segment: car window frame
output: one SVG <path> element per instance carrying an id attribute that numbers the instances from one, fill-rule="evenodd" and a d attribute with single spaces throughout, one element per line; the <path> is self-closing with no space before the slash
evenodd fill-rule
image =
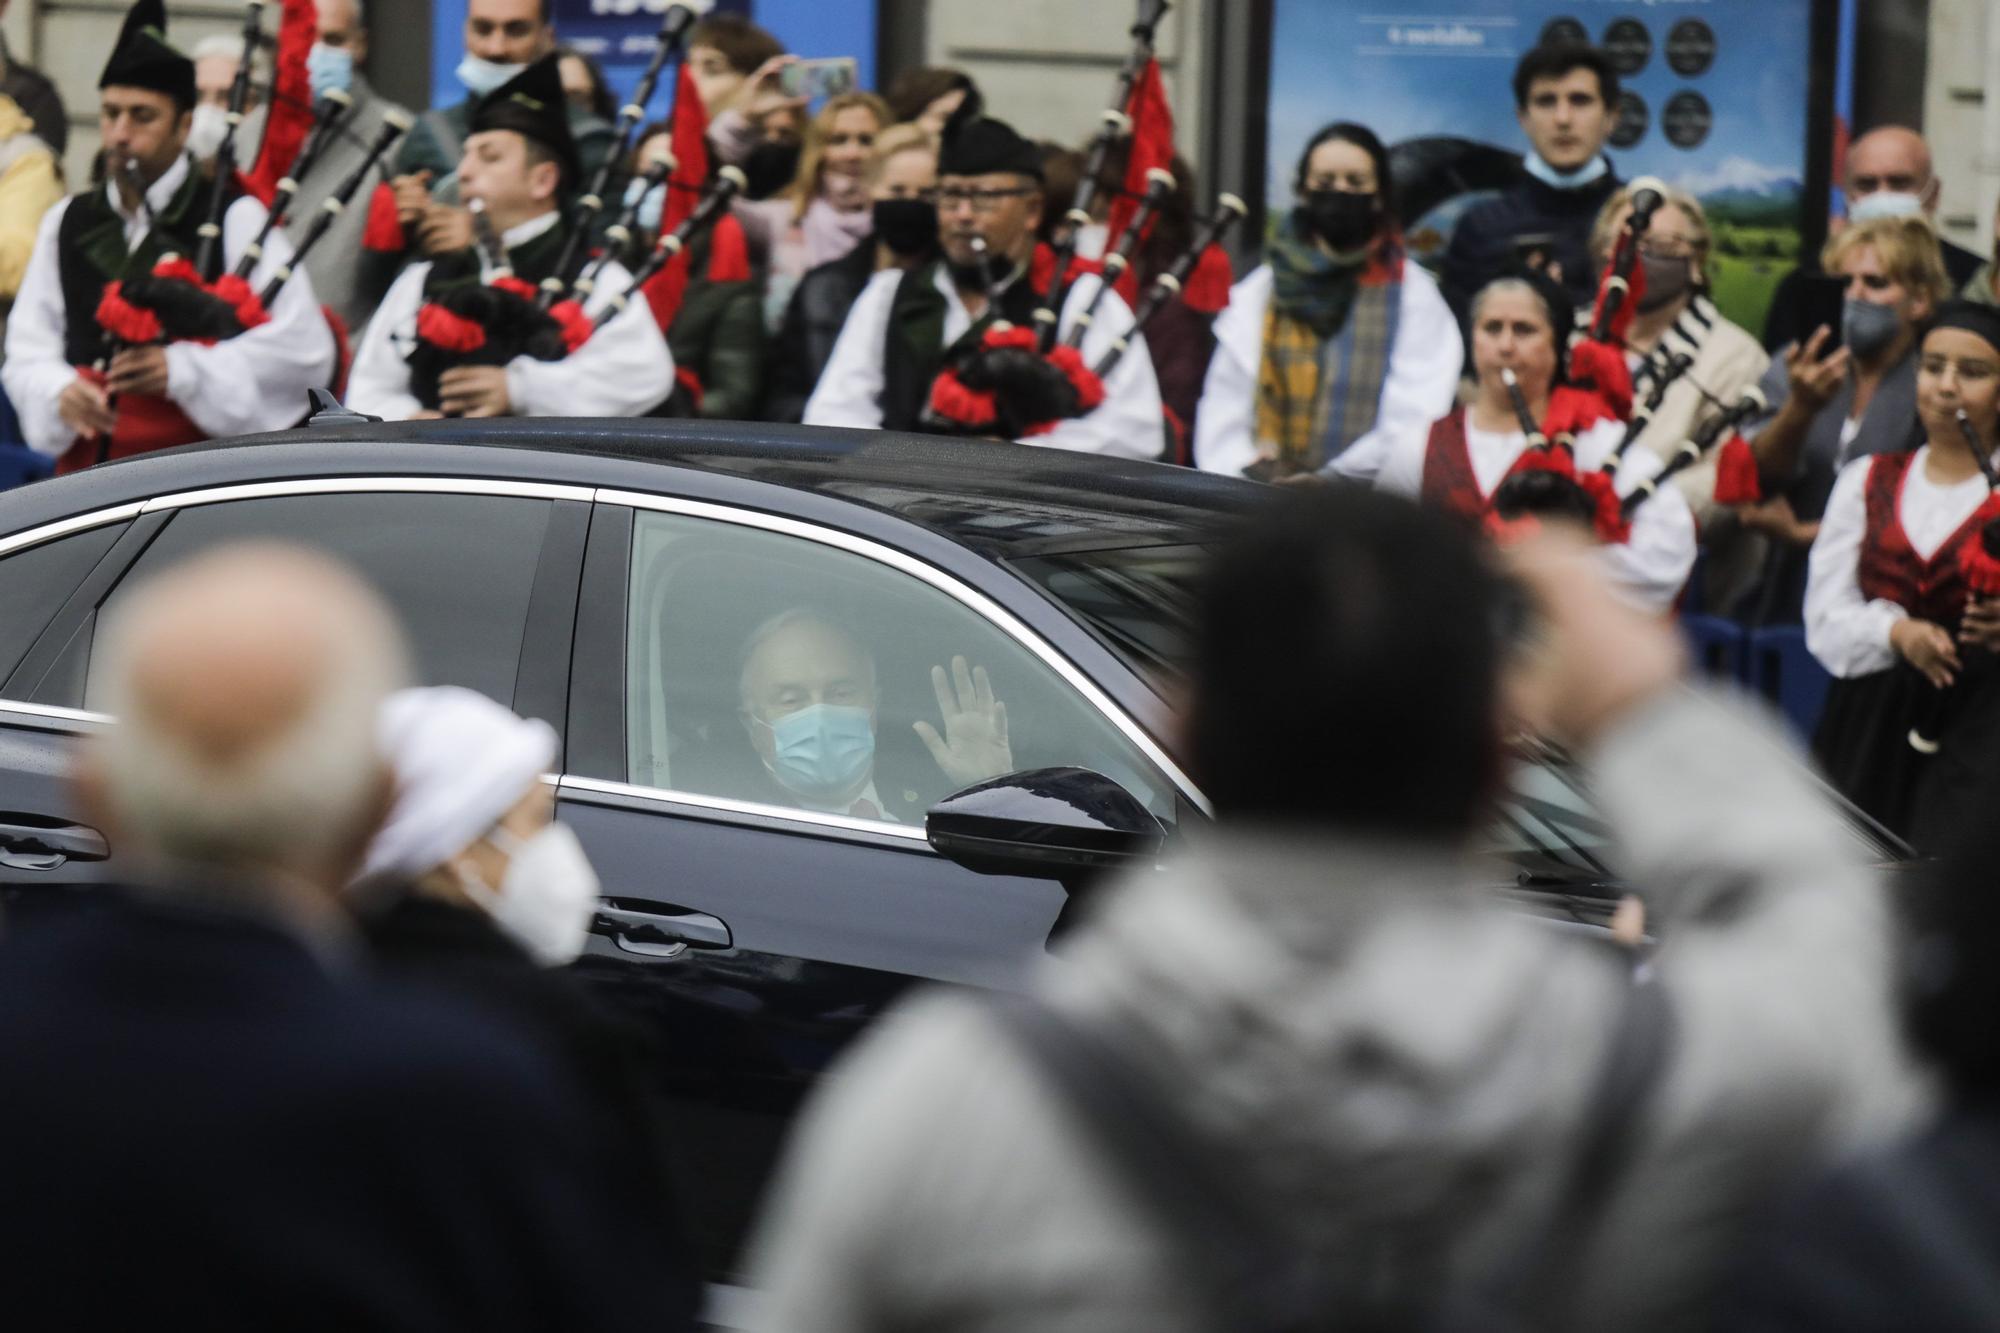
<path id="1" fill-rule="evenodd" d="M 110 714 L 20 697 L 13 690 L 18 682 L 32 686 L 94 612 L 96 601 L 120 584 L 175 511 L 214 504 L 305 495 L 430 494 L 547 500 L 554 506 L 530 594 L 524 643 L 515 686 L 516 700 L 533 706 L 559 726 L 566 714 L 573 615 L 596 488 L 589 486 L 475 477 L 408 475 L 306 478 L 230 483 L 175 492 L 106 506 L 0 537 L 0 558 L 101 525 L 130 521 L 131 525 L 36 638 L 36 642 L 0 690 L 0 711 L 57 721 L 98 724 L 116 721 Z M 562 636 L 544 655 L 534 653 L 536 630 Z M 573 506 L 570 523 L 561 523 L 566 503 Z M 31 682 L 26 675 L 31 665 L 38 671 Z M 553 662 L 530 661 L 535 657 L 553 657 Z"/>
<path id="2" fill-rule="evenodd" d="M 618 488 L 599 488 L 579 603 L 569 725 L 571 766 L 561 779 L 561 795 L 630 807 L 664 806 L 690 816 L 845 837 L 929 851 L 923 827 L 777 806 L 599 776 L 603 772 L 629 773 L 626 670 L 633 528 L 639 511 L 669 514 L 791 537 L 852 554 L 930 587 L 988 624 L 1060 678 L 1163 778 L 1178 807 L 1212 817 L 1208 801 L 1160 742 L 1062 650 L 993 598 L 954 573 L 878 540 L 812 521 L 759 509 Z M 1020 575 L 996 566 L 996 573 L 1031 587 Z"/>

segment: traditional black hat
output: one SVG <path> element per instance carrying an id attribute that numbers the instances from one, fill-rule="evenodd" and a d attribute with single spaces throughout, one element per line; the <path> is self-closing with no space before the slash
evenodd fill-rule
<path id="1" fill-rule="evenodd" d="M 503 130 L 514 131 L 545 146 L 560 162 L 566 183 L 574 184 L 582 175 L 577 146 L 569 125 L 568 111 L 559 73 L 559 55 L 551 54 L 535 62 L 495 90 L 478 104 L 471 121 L 469 133 Z"/>
<path id="2" fill-rule="evenodd" d="M 99 89 L 113 86 L 136 87 L 167 94 L 183 109 L 192 107 L 196 99 L 194 63 L 166 40 L 166 16 L 163 0 L 136 0 L 126 17 L 121 32 L 99 80 Z"/>
<path id="3" fill-rule="evenodd" d="M 1944 303 L 1939 309 L 1933 321 L 1925 330 L 1925 335 L 1939 328 L 1951 328 L 1971 333 L 1985 341 L 2000 355 L 2000 309 L 1965 299 L 1954 299 Z"/>
<path id="4" fill-rule="evenodd" d="M 1024 138 L 1003 121 L 976 115 L 956 116 L 945 126 L 937 174 L 971 176 L 1004 172 L 1025 175 L 1039 181 L 1044 179 L 1041 152 L 1034 143 Z M 968 97 L 965 106 L 975 106 L 972 98 Z"/>

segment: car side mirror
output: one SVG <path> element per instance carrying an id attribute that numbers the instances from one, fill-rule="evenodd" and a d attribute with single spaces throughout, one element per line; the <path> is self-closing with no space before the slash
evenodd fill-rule
<path id="1" fill-rule="evenodd" d="M 977 873 L 1072 881 L 1095 872 L 1156 858 L 1164 846 L 1167 831 L 1139 800 L 1107 776 L 1085 769 L 1065 767 L 1021 771 L 984 782 L 944 798 L 926 812 L 926 839 L 937 853 Z"/>

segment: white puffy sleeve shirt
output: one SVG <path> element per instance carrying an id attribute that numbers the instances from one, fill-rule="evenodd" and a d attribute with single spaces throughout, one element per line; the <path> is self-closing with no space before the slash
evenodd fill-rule
<path id="1" fill-rule="evenodd" d="M 1451 408 L 1463 366 L 1463 343 L 1455 320 L 1432 275 L 1413 262 L 1406 264 L 1395 338 L 1373 428 L 1356 440 L 1327 467 L 1330 473 L 1358 481 L 1372 481 L 1394 449 L 1412 440 L 1420 451 L 1431 424 Z M 1272 269 L 1265 264 L 1238 282 L 1215 326 L 1217 345 L 1209 366 L 1195 426 L 1194 459 L 1200 469 L 1238 476 L 1264 456 L 1255 435 L 1257 390 L 1263 355 L 1264 326 L 1274 285 Z"/>
<path id="2" fill-rule="evenodd" d="M 1804 614 L 1807 649 L 1835 677 L 1851 678 L 1889 669 L 1899 658 L 1888 637 L 1895 624 L 1910 613 L 1895 601 L 1865 598 L 1859 583 L 1859 564 L 1866 535 L 1866 483 L 1875 456 L 1864 456 L 1847 464 L 1836 479 L 1810 552 Z M 1979 475 L 1951 485 L 1939 485 L 1926 475 L 1928 446 L 1919 450 L 1905 473 L 1896 514 L 1915 554 L 1928 561 L 1983 503 L 1990 490 Z"/>
<path id="3" fill-rule="evenodd" d="M 170 343 L 165 349 L 168 377 L 167 395 L 207 437 L 215 438 L 285 429 L 307 414 L 307 390 L 332 383 L 336 346 L 307 274 L 301 269 L 289 280 L 269 311 L 271 321 L 240 335 L 205 346 L 191 342 Z M 6 329 L 5 360 L 0 376 L 21 420 L 24 438 L 39 453 L 60 457 L 78 438 L 56 409 L 59 395 L 78 375 L 65 356 L 67 317 L 60 277 L 57 233 L 69 206 L 66 200 L 44 214 L 32 255 Z M 244 196 L 224 214 L 223 251 L 230 270 L 263 226 L 266 210 L 256 199 Z M 294 257 L 290 242 L 274 229 L 249 280 L 258 292 Z M 185 180 L 186 158 L 147 191 L 152 208 L 164 208 Z M 148 232 L 146 221 L 127 217 L 127 248 L 138 246 Z"/>
<path id="4" fill-rule="evenodd" d="M 597 417 L 640 416 L 665 400 L 673 392 L 675 363 L 646 301 L 638 296 L 567 358 L 551 362 L 521 355 L 505 367 L 512 415 Z M 353 410 L 391 420 L 407 420 L 423 409 L 411 390 L 407 358 L 415 343 L 415 328 L 430 264 L 420 263 L 409 266 L 389 289 L 361 341 L 350 378 L 346 405 Z M 585 311 L 595 317 L 630 285 L 631 277 L 616 261 L 605 263 Z M 504 238 L 517 245 L 516 230 Z"/>
<path id="5" fill-rule="evenodd" d="M 1134 330 L 1133 312 L 1114 290 L 1103 294 L 1082 344 L 1083 362 L 1094 367 L 1119 336 L 1130 332 L 1130 345 L 1105 383 L 1105 400 L 1097 409 L 1081 417 L 1064 420 L 1047 433 L 1024 439 L 1019 443 L 1148 460 L 1159 459 L 1165 443 L 1164 411 L 1150 354 L 1142 335 Z M 804 424 L 880 430 L 883 420 L 881 401 L 889 320 L 902 270 L 890 269 L 875 274 L 853 305 L 803 415 Z M 969 330 L 973 319 L 942 269 L 936 281 L 947 303 L 943 340 L 948 347 Z M 1099 281 L 1093 274 L 1076 280 L 1066 296 L 1061 324 L 1066 331 L 1090 301 Z"/>

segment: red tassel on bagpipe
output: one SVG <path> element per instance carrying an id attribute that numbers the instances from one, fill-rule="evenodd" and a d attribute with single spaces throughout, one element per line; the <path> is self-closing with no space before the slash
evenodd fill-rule
<path id="1" fill-rule="evenodd" d="M 436 303 L 427 303 L 419 311 L 415 328 L 419 339 L 445 351 L 462 354 L 479 350 L 486 344 L 486 332 L 477 322 L 460 316 Z"/>
<path id="2" fill-rule="evenodd" d="M 268 206 L 275 195 L 278 181 L 288 175 L 304 144 L 313 123 L 313 96 L 308 68 L 309 53 L 317 37 L 317 8 L 313 0 L 283 0 L 275 49 L 273 90 L 268 102 L 265 133 L 256 160 L 242 178 L 248 192 Z"/>
<path id="3" fill-rule="evenodd" d="M 123 296 L 121 283 L 114 281 L 106 285 L 95 316 L 100 326 L 114 338 L 128 344 L 145 344 L 159 341 L 164 334 L 158 315 L 133 304 Z"/>
<path id="4" fill-rule="evenodd" d="M 271 317 L 257 293 L 246 280 L 227 273 L 208 289 L 216 296 L 232 306 L 246 331 L 269 322 Z"/>
<path id="5" fill-rule="evenodd" d="M 378 253 L 400 253 L 407 247 L 407 240 L 399 218 L 394 192 L 386 181 L 377 185 L 371 196 L 362 241 L 363 248 Z"/>
<path id="6" fill-rule="evenodd" d="M 1578 483 L 1594 503 L 1593 531 L 1600 542 L 1609 545 L 1623 544 L 1631 540 L 1631 521 L 1624 515 L 1622 501 L 1617 492 L 1614 477 L 1594 469 L 1577 477 Z"/>
<path id="7" fill-rule="evenodd" d="M 1197 312 L 1207 315 L 1219 314 L 1228 304 L 1234 276 L 1228 255 L 1220 246 L 1211 245 L 1203 253 L 1184 285 L 1181 295 L 1182 301 Z"/>
<path id="8" fill-rule="evenodd" d="M 568 351 L 574 353 L 589 340 L 594 330 L 593 322 L 579 302 L 573 299 L 566 299 L 551 306 L 548 313 L 561 327 L 563 340 Z"/>
<path id="9" fill-rule="evenodd" d="M 505 291 L 530 302 L 537 301 L 538 290 L 534 284 L 515 276 L 493 278 L 487 285 L 497 290 Z"/>
<path id="10" fill-rule="evenodd" d="M 1585 338 L 1575 343 L 1568 351 L 1568 377 L 1573 387 L 1595 393 L 1603 401 L 1610 415 L 1621 421 L 1629 420 L 1633 409 L 1634 392 L 1630 372 L 1622 347 Z"/>
<path id="11" fill-rule="evenodd" d="M 191 260 L 176 255 L 174 257 L 158 261 L 152 269 L 152 275 L 158 278 L 182 281 L 202 287 L 203 283 Z"/>
<path id="12" fill-rule="evenodd" d="M 1579 436 L 1605 421 L 1624 421 L 1595 389 L 1562 384 L 1551 391 L 1549 408 L 1543 426 L 1544 433 L 1552 440 L 1564 435 Z"/>
<path id="13" fill-rule="evenodd" d="M 1063 372 L 1077 392 L 1080 415 L 1093 411 L 1105 401 L 1106 393 L 1102 379 L 1084 363 L 1080 349 L 1059 345 L 1048 354 L 1048 361 Z M 1048 428 L 1052 429 L 1055 423 L 1051 422 Z"/>
<path id="14" fill-rule="evenodd" d="M 1645 290 L 1644 266 L 1635 254 L 1627 258 L 1627 251 L 1635 242 L 1629 230 L 1621 230 L 1616 246 L 1601 278 L 1593 310 L 1602 310 L 1621 263 L 1629 263 L 1630 271 L 1624 296 L 1609 325 L 1606 341 L 1622 351 Z"/>
<path id="15" fill-rule="evenodd" d="M 1988 546 L 1988 530 L 1996 522 L 2000 522 L 2000 494 L 1988 496 L 1974 516 L 1978 531 L 1960 547 L 1958 558 L 1961 571 L 1972 595 L 1985 598 L 2000 596 L 2000 559 Z"/>
<path id="16" fill-rule="evenodd" d="M 1033 329 L 1025 326 L 1011 326 L 1006 328 L 990 328 L 982 338 L 982 346 L 991 349 L 1013 349 L 1032 351 L 1038 346 L 1037 336 Z"/>
<path id="17" fill-rule="evenodd" d="M 997 405 L 993 393 L 970 390 L 964 385 L 953 371 L 948 369 L 939 373 L 933 384 L 929 405 L 933 413 L 962 427 L 978 429 L 992 425 L 997 419 Z"/>
<path id="18" fill-rule="evenodd" d="M 1733 434 L 1718 452 L 1714 496 L 1716 503 L 1730 505 L 1759 503 L 1763 498 L 1760 477 L 1754 450 L 1740 434 Z"/>

